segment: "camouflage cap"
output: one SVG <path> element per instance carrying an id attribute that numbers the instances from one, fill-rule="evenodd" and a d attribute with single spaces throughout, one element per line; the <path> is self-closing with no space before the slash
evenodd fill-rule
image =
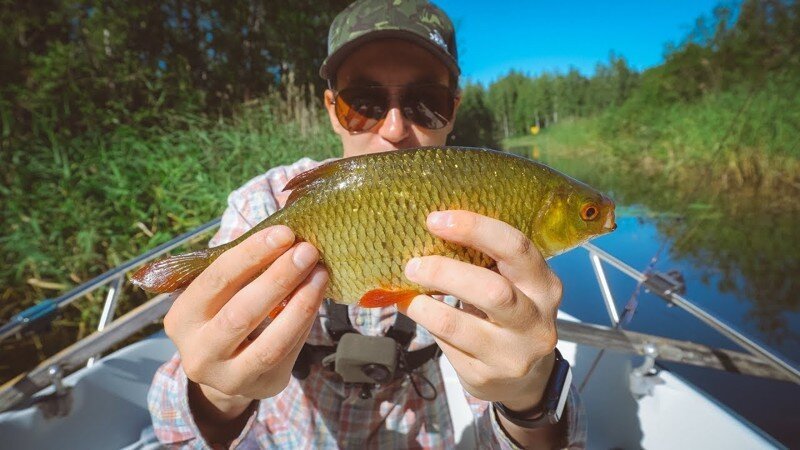
<path id="1" fill-rule="evenodd" d="M 331 25 L 328 38 L 328 55 L 320 68 L 320 76 L 325 79 L 332 79 L 339 64 L 354 50 L 360 45 L 373 40 L 385 38 L 395 38 L 408 40 L 421 46 L 439 58 L 457 79 L 460 73 L 458 62 L 454 27 L 446 14 L 439 8 L 426 0 L 357 0 L 336 16 Z"/>

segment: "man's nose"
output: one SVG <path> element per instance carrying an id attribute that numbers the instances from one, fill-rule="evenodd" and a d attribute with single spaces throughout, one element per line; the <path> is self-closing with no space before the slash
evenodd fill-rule
<path id="1" fill-rule="evenodd" d="M 380 127 L 379 132 L 381 137 L 390 142 L 396 143 L 400 142 L 408 136 L 409 128 L 409 123 L 398 106 L 393 105 L 389 111 Z"/>

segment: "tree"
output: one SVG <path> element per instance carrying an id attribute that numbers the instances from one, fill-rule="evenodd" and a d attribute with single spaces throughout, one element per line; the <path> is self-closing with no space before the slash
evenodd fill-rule
<path id="1" fill-rule="evenodd" d="M 454 145 L 495 148 L 499 147 L 495 134 L 494 122 L 491 111 L 487 103 L 487 93 L 480 84 L 467 84 L 462 91 L 461 101 L 454 130 L 450 138 Z"/>
<path id="2" fill-rule="evenodd" d="M 334 15 L 346 6 L 347 1 L 316 2 L 309 0 L 288 3 L 253 0 L 230 2 L 222 0 L 167 0 L 163 2 L 141 2 L 86 0 L 30 2 L 13 0 L 0 11 L 0 56 L 4 69 L 0 75 L 0 115 L 6 129 L 13 123 L 15 132 L 24 133 L 39 130 L 79 133 L 92 128 L 105 129 L 123 123 L 158 125 L 166 110 L 193 111 L 224 114 L 237 104 L 280 87 L 283 76 L 291 72 L 299 85 L 315 84 L 317 93 L 322 86 L 317 70 L 326 53 L 327 29 Z"/>

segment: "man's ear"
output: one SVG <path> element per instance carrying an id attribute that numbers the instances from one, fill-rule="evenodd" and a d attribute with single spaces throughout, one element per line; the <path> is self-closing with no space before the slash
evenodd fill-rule
<path id="1" fill-rule="evenodd" d="M 341 136 L 348 134 L 347 130 L 342 127 L 336 116 L 335 106 L 334 101 L 334 94 L 332 90 L 326 89 L 323 96 L 323 100 L 326 108 L 333 131 L 337 134 Z"/>

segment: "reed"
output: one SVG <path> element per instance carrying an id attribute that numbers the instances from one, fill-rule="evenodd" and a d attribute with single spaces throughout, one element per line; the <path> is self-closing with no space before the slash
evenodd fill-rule
<path id="1" fill-rule="evenodd" d="M 54 297 L 139 254 L 222 214 L 229 192 L 273 166 L 290 163 L 304 156 L 320 160 L 339 154 L 339 141 L 324 123 L 319 101 L 298 89 L 288 94 L 275 92 L 266 97 L 240 107 L 232 117 L 223 119 L 187 114 L 165 116 L 161 129 L 139 129 L 121 126 L 108 133 L 89 133 L 73 138 L 53 132 L 43 137 L 18 141 L 4 151 L 0 195 L 3 229 L 0 245 L 3 263 L 0 267 L 0 321 L 6 322 L 12 315 L 42 299 Z M 9 366 L 0 368 L 0 379 L 18 373 L 26 361 L 31 364 L 96 328 L 104 295 L 99 291 L 69 307 L 52 331 L 40 335 L 40 340 L 6 341 L 0 348 Z M 128 291 L 120 301 L 120 315 L 146 299 L 140 292 Z"/>

